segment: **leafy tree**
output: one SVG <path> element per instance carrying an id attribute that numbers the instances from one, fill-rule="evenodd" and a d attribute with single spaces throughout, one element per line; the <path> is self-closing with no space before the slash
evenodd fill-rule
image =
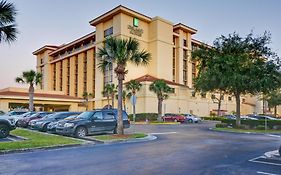
<path id="1" fill-rule="evenodd" d="M 169 95 L 169 93 L 171 93 L 173 92 L 172 88 L 168 86 L 166 82 L 164 80 L 160 79 L 161 80 L 156 80 L 149 86 L 149 90 L 153 92 L 157 95 L 158 103 L 158 116 L 157 120 L 159 121 L 163 120 L 161 119 L 162 115 L 162 104 L 164 100 L 168 99 Z"/>
<path id="2" fill-rule="evenodd" d="M 214 104 L 215 102 L 218 106 L 217 111 L 217 116 L 221 116 L 221 105 L 223 98 L 225 94 L 225 92 L 223 91 L 219 91 L 218 93 L 218 97 L 216 94 L 212 94 L 211 98 L 212 98 Z"/>
<path id="3" fill-rule="evenodd" d="M 100 62 L 99 65 L 100 69 L 104 72 L 109 64 L 115 63 L 117 65 L 114 69 L 115 74 L 117 75 L 118 83 L 118 116 L 117 133 L 120 134 L 124 134 L 124 131 L 122 115 L 122 101 L 123 83 L 125 76 L 128 72 L 126 69 L 127 64 L 130 62 L 136 65 L 146 65 L 148 64 L 151 57 L 150 53 L 144 50 L 140 50 L 140 46 L 139 42 L 134 39 L 131 38 L 127 39 L 121 39 L 110 37 L 105 40 L 104 45 L 103 47 L 98 49 L 98 53 L 97 54 Z"/>
<path id="4" fill-rule="evenodd" d="M 267 94 L 264 97 L 264 101 L 265 99 L 268 103 L 269 108 L 274 108 L 274 115 L 276 118 L 277 112 L 277 106 L 280 105 L 281 105 L 281 94 L 279 90 L 274 90 L 276 91 L 272 91 Z"/>
<path id="5" fill-rule="evenodd" d="M 29 111 L 33 111 L 34 109 L 34 101 L 33 103 L 34 95 L 34 85 L 37 85 L 42 82 L 42 74 L 40 73 L 36 73 L 35 71 L 31 70 L 29 71 L 24 71 L 20 77 L 16 77 L 15 81 L 18 83 L 24 83 L 29 84 Z"/>
<path id="6" fill-rule="evenodd" d="M 16 27 L 15 21 L 16 11 L 15 7 L 13 3 L 8 3 L 4 0 L 0 1 L 0 43 L 3 42 L 11 43 L 12 42 L 16 40 L 16 34 L 18 33 Z"/>
<path id="7" fill-rule="evenodd" d="M 91 93 L 85 92 L 82 94 L 84 101 L 85 99 L 86 112 L 88 110 L 88 106 L 89 98 L 93 97 L 93 94 Z"/>
<path id="8" fill-rule="evenodd" d="M 270 34 L 266 32 L 261 36 L 256 37 L 251 33 L 244 38 L 240 37 L 236 32 L 227 36 L 222 36 L 216 39 L 212 48 L 203 47 L 193 52 L 193 58 L 199 62 L 199 75 L 195 83 L 205 83 L 202 81 L 207 80 L 205 86 L 209 85 L 211 86 L 207 91 L 221 90 L 226 92 L 235 96 L 236 100 L 236 114 L 237 116 L 236 123 L 239 127 L 241 122 L 240 117 L 240 96 L 246 94 L 251 94 L 255 95 L 261 92 L 265 93 L 280 87 L 281 82 L 281 78 L 279 70 L 279 59 L 275 53 L 271 49 L 268 45 L 270 42 Z"/>
<path id="9" fill-rule="evenodd" d="M 135 96 L 137 91 L 139 91 L 142 85 L 141 83 L 135 80 L 133 80 L 129 81 L 126 85 L 126 89 L 131 92 L 128 92 L 132 95 L 130 96 Z M 134 121 L 135 119 L 136 110 L 135 108 L 135 104 L 133 104 L 133 109 Z"/>

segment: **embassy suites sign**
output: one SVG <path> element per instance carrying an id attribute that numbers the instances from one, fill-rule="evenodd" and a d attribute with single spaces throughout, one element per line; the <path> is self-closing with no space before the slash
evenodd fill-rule
<path id="1" fill-rule="evenodd" d="M 130 30 L 130 34 L 136 35 L 140 37 L 141 37 L 143 33 L 143 29 L 138 28 L 139 21 L 138 18 L 133 18 L 133 25 L 128 25 L 128 29 Z"/>

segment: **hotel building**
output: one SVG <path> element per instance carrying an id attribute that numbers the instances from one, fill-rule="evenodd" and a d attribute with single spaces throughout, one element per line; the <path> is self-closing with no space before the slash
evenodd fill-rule
<path id="1" fill-rule="evenodd" d="M 94 19 L 89 22 L 93 29 L 93 32 L 66 44 L 58 46 L 46 45 L 33 52 L 37 60 L 37 71 L 43 73 L 43 80 L 39 87 L 39 91 L 52 93 L 61 93 L 61 100 L 66 97 L 72 100 L 69 104 L 64 104 L 65 110 L 75 110 L 81 111 L 85 110 L 82 94 L 85 92 L 94 94 L 87 104 L 89 109 L 101 108 L 107 105 L 107 100 L 101 93 L 105 84 L 110 83 L 117 83 L 113 69 L 109 68 L 104 74 L 98 67 L 99 60 L 96 55 L 99 48 L 103 46 L 103 42 L 107 36 L 122 38 L 135 38 L 140 44 L 140 48 L 145 50 L 151 53 L 152 58 L 148 66 L 138 66 L 131 64 L 127 65 L 128 73 L 125 80 L 127 82 L 134 79 L 142 83 L 142 88 L 137 94 L 137 100 L 136 109 L 137 113 L 157 112 L 157 99 L 156 95 L 149 91 L 149 86 L 155 79 L 164 79 L 174 90 L 169 99 L 164 101 L 163 106 L 163 113 L 191 113 L 203 116 L 209 114 L 217 109 L 217 105 L 211 100 L 211 94 L 194 94 L 193 85 L 193 78 L 197 75 L 196 62 L 191 60 L 191 51 L 195 49 L 203 43 L 193 38 L 198 30 L 181 23 L 174 23 L 160 17 L 150 17 L 123 6 L 119 6 L 111 10 Z M 246 113 L 261 112 L 261 103 L 254 97 L 242 97 L 241 108 L 242 113 Z M 221 108 L 224 112 L 229 113 L 235 111 L 235 100 L 233 96 L 225 95 Z M 130 100 L 127 100 L 127 110 L 130 114 L 131 110 Z M 57 110 L 56 105 L 58 101 L 54 101 L 53 110 Z"/>

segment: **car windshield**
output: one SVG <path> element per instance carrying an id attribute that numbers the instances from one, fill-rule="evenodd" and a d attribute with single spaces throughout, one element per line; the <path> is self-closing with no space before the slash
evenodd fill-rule
<path id="1" fill-rule="evenodd" d="M 50 114 L 45 116 L 41 119 L 47 119 L 51 118 L 56 114 Z"/>
<path id="2" fill-rule="evenodd" d="M 87 119 L 93 115 L 93 112 L 85 112 L 81 113 L 81 114 L 77 116 L 77 118 L 82 119 Z"/>
<path id="3" fill-rule="evenodd" d="M 71 120 L 76 118 L 77 116 L 78 118 L 78 114 L 74 114 L 76 115 L 72 115 L 64 119 L 65 120 Z"/>

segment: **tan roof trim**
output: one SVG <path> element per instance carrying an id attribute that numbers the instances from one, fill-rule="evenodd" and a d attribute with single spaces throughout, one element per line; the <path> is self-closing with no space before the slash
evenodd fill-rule
<path id="1" fill-rule="evenodd" d="M 198 45 L 207 46 L 208 48 L 212 48 L 214 47 L 210 45 L 198 40 L 192 38 L 191 41 L 193 43 L 194 43 Z"/>
<path id="2" fill-rule="evenodd" d="M 179 28 L 180 29 L 181 29 L 192 34 L 194 34 L 198 31 L 197 30 L 191 27 L 185 25 L 181 23 L 176 24 L 174 26 L 174 30 Z"/>
<path id="3" fill-rule="evenodd" d="M 60 47 L 58 46 L 50 45 L 46 45 L 38 49 L 31 54 L 36 55 L 46 50 L 56 50 Z"/>
<path id="4" fill-rule="evenodd" d="M 110 19 L 115 15 L 120 13 L 124 13 L 128 15 L 137 17 L 142 20 L 148 22 L 152 21 L 151 20 L 151 17 L 149 17 L 138 12 L 124 6 L 120 5 L 105 13 L 90 21 L 90 25 L 95 26 L 99 23 L 105 21 L 109 20 Z"/>
<path id="5" fill-rule="evenodd" d="M 147 74 L 138 78 L 134 79 L 135 80 L 139 82 L 146 82 L 144 81 L 150 82 L 154 82 L 155 80 L 159 80 L 162 78 L 157 78 L 153 76 Z M 176 83 L 175 82 L 163 79 L 161 80 L 164 80 L 167 84 L 172 85 L 179 86 L 189 88 L 188 86 L 182 84 Z M 125 84 L 128 83 L 127 81 Z"/>
<path id="6" fill-rule="evenodd" d="M 89 38 L 95 36 L 95 32 L 96 31 L 92 32 L 79 38 L 64 45 L 58 49 L 50 53 L 49 55 L 54 55 L 55 53 L 59 53 L 58 52 L 63 50 L 71 46 L 83 41 L 84 40 Z"/>

